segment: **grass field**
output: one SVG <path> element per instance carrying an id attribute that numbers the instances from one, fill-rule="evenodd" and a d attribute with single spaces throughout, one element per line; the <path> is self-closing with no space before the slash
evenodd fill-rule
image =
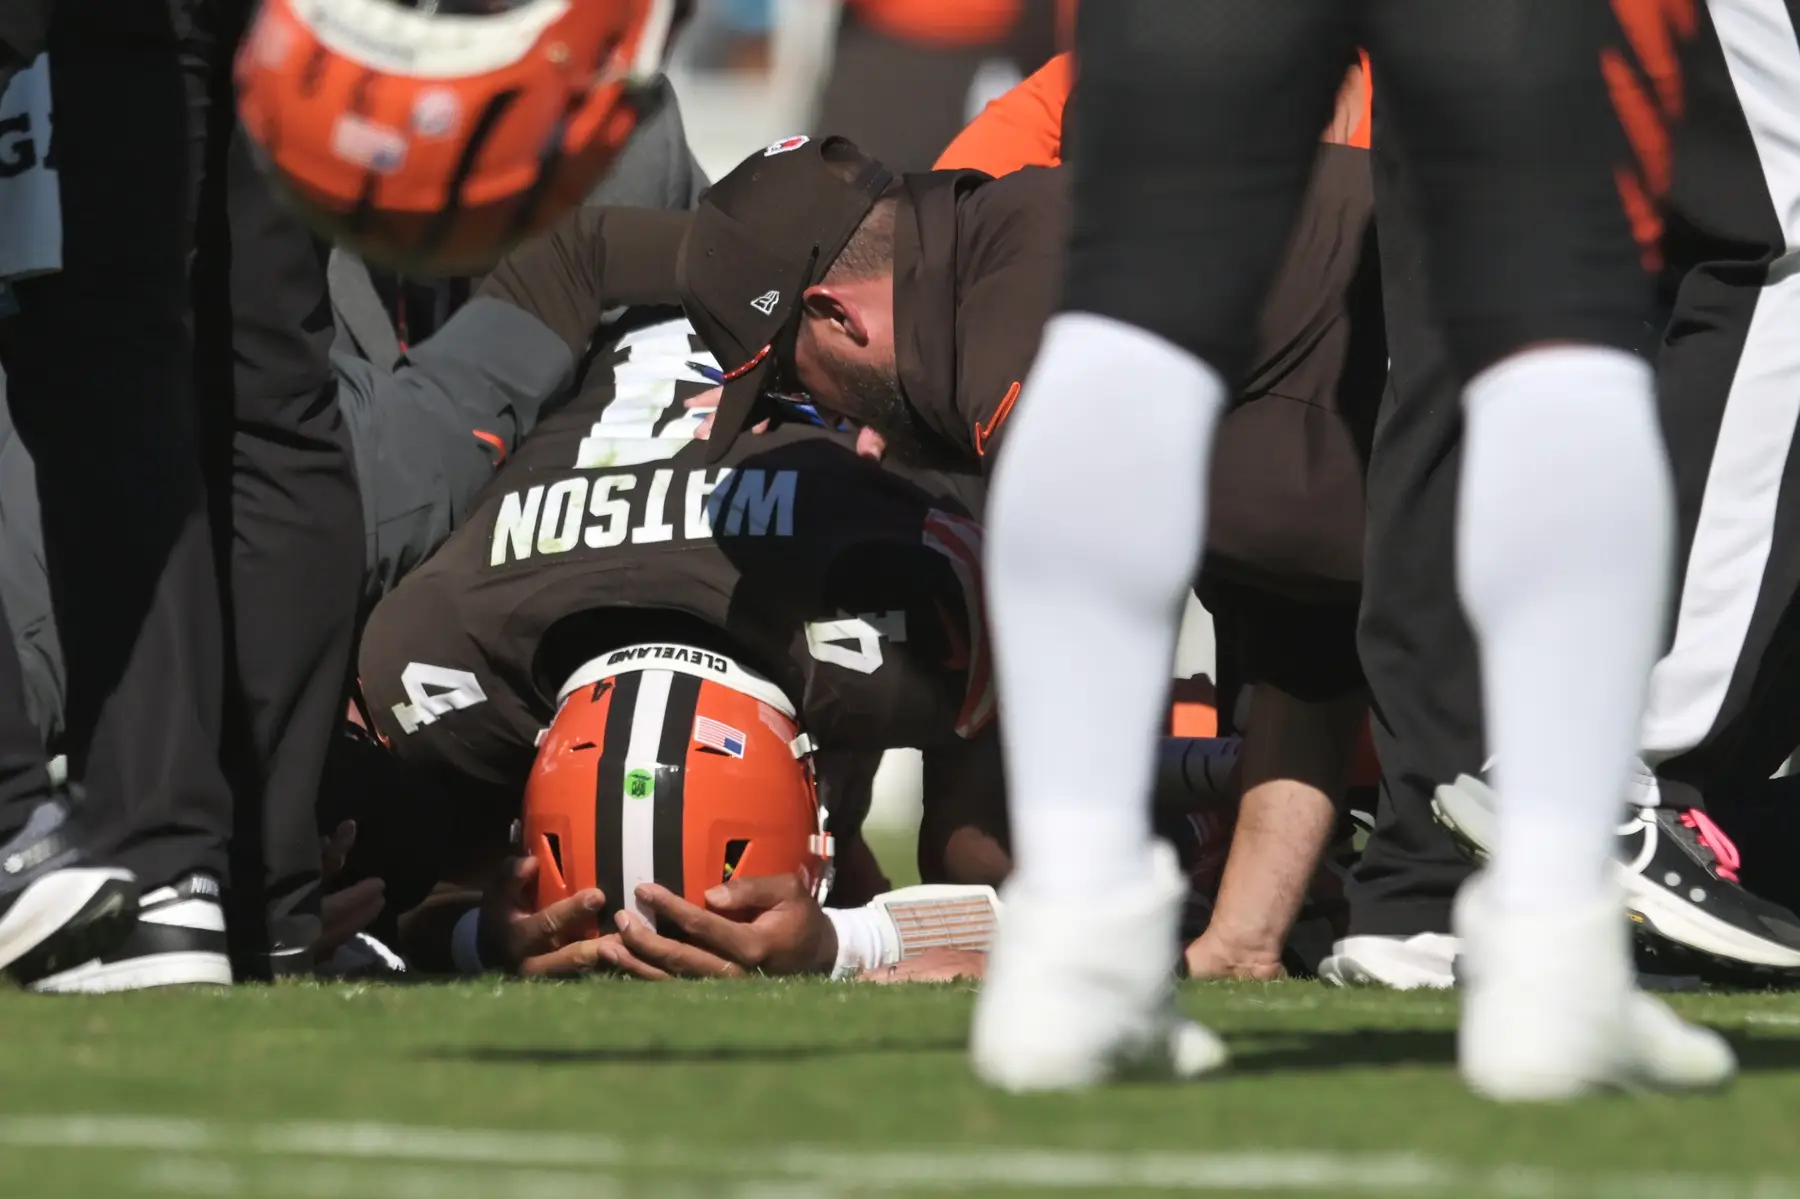
<path id="1" fill-rule="evenodd" d="M 1190 986 L 1185 1006 L 1227 1034 L 1237 1059 L 1230 1074 L 1190 1087 L 1135 1085 L 1078 1097 L 1004 1099 L 974 1085 L 961 1050 L 972 992 L 965 987 L 879 988 L 812 981 L 654 986 L 613 981 L 563 984 L 301 985 L 95 998 L 0 995 L 0 1196 L 141 1194 L 418 1197 L 734 1196 L 992 1193 L 1038 1188 L 1097 1194 L 1195 1190 L 1218 1194 L 1287 1192 L 1470 1196 L 1800 1197 L 1800 1001 L 1775 995 L 1681 996 L 1682 1009 L 1725 1027 L 1741 1049 L 1747 1073 L 1732 1092 L 1708 1098 L 1605 1099 L 1559 1109 L 1503 1110 L 1466 1097 L 1451 1071 L 1453 1002 L 1449 997 L 1335 992 L 1313 984 Z"/>
<path id="2" fill-rule="evenodd" d="M 1133 1085 L 1085 1096 L 1006 1099 L 974 1084 L 962 1050 L 973 990 L 964 986 L 887 988 L 810 981 L 651 985 L 615 981 L 545 984 L 488 982 L 436 985 L 301 985 L 91 998 L 0 993 L 0 1198 L 157 1195 L 401 1199 L 627 1199 L 660 1196 L 755 1199 L 927 1194 L 1324 1194 L 1587 1199 L 1800 1199 L 1800 995 L 1680 995 L 1678 1006 L 1727 1030 L 1744 1057 L 1745 1077 L 1721 1097 L 1605 1099 L 1559 1109 L 1501 1109 L 1467 1097 L 1453 1076 L 1453 997 L 1336 991 L 1313 983 L 1188 985 L 1184 1006 L 1227 1035 L 1236 1058 L 1230 1073 L 1192 1086 Z M 876 846 L 896 883 L 908 882 L 909 839 L 890 836 Z"/>

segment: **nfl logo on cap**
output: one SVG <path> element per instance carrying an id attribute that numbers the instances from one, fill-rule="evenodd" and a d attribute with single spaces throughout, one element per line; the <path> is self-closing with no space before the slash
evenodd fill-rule
<path id="1" fill-rule="evenodd" d="M 808 143 L 810 138 L 804 135 L 797 135 L 782 139 L 771 144 L 765 149 L 764 158 L 795 150 Z"/>

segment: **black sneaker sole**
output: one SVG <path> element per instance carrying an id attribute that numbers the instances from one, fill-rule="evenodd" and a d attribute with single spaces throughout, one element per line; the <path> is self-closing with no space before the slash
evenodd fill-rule
<path id="1" fill-rule="evenodd" d="M 49 975 L 74 967 L 110 951 L 123 941 L 136 924 L 140 891 L 136 882 L 125 879 L 108 880 L 99 886 L 77 912 L 41 943 L 14 961 L 4 972 L 18 984 L 27 985 Z"/>
<path id="2" fill-rule="evenodd" d="M 1641 970 L 1650 969 L 1668 975 L 1691 975 L 1701 982 L 1748 990 L 1791 989 L 1800 975 L 1800 970 L 1746 962 L 1737 958 L 1707 951 L 1671 938 L 1655 929 L 1638 912 L 1628 912 Z"/>

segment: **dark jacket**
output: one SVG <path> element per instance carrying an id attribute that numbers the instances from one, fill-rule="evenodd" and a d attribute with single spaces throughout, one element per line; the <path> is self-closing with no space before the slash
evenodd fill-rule
<path id="1" fill-rule="evenodd" d="M 1386 348 L 1371 225 L 1372 195 L 1366 150 L 1325 145 L 1287 255 L 1268 292 L 1254 365 L 1217 433 L 1211 495 L 1208 568 L 1241 581 L 1311 599 L 1353 597 L 1361 578 L 1363 483 L 1374 418 L 1386 374 Z M 1064 241 L 1069 217 L 1066 168 L 1028 168 L 995 180 L 972 170 L 906 176 L 896 235 L 895 292 L 896 351 L 901 384 L 919 422 L 954 453 L 991 463 L 1048 318 L 1060 307 Z"/>

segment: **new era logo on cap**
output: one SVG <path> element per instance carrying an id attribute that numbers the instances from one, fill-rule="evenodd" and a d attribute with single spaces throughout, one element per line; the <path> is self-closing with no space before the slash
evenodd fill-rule
<path id="1" fill-rule="evenodd" d="M 681 299 L 701 339 L 725 371 L 726 386 L 715 416 L 708 457 L 725 454 L 750 419 L 764 392 L 790 362 L 800 320 L 800 301 L 806 289 L 820 282 L 876 202 L 887 192 L 894 176 L 844 139 L 795 136 L 777 141 L 749 157 L 703 194 L 683 242 L 676 267 Z"/>

